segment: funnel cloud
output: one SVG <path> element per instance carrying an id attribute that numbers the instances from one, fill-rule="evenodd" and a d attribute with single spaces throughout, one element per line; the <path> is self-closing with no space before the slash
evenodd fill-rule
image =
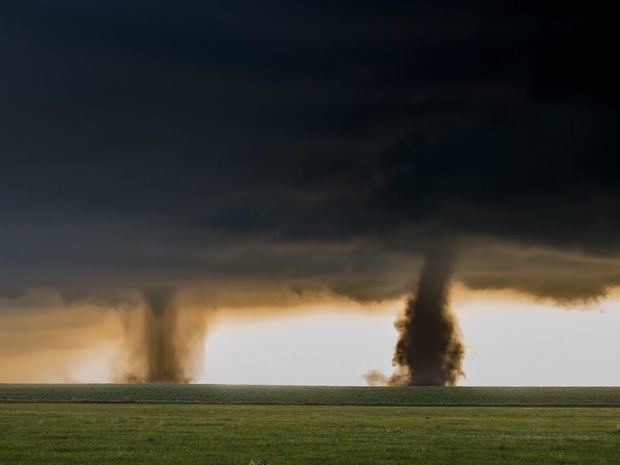
<path id="1" fill-rule="evenodd" d="M 392 377 L 392 383 L 427 386 L 455 385 L 459 377 L 463 374 L 461 366 L 464 353 L 464 348 L 459 336 L 457 323 L 449 308 L 449 286 L 455 257 L 449 252 L 435 252 L 428 253 L 421 272 L 415 297 L 408 299 L 404 316 L 395 324 L 400 334 L 395 350 L 393 362 L 397 368 L 397 374 Z"/>
<path id="2" fill-rule="evenodd" d="M 205 316 L 201 313 L 181 312 L 176 291 L 168 288 L 147 289 L 142 292 L 144 307 L 139 313 L 138 322 L 127 327 L 128 338 L 134 345 L 130 362 L 132 367 L 124 377 L 123 382 L 170 383 L 189 383 L 193 378 L 194 362 L 201 358 Z"/>
<path id="3" fill-rule="evenodd" d="M 169 290 L 152 290 L 143 293 L 147 306 L 147 310 L 145 314 L 145 352 L 147 363 L 146 382 L 187 382 L 188 378 L 181 369 L 175 341 L 176 321 L 176 309 L 174 305 L 174 293 Z"/>

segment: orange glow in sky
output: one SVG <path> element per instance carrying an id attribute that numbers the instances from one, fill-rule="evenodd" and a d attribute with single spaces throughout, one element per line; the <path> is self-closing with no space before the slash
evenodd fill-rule
<path id="1" fill-rule="evenodd" d="M 303 308 L 271 312 L 267 309 L 236 311 L 216 311 L 209 316 L 202 372 L 194 381 L 203 383 L 249 384 L 365 385 L 363 374 L 372 369 L 391 374 L 391 358 L 397 335 L 393 325 L 404 305 L 403 301 L 364 306 L 340 301 L 336 303 L 311 304 Z M 620 385 L 620 331 L 620 296 L 616 294 L 605 300 L 584 308 L 565 309 L 546 302 L 534 301 L 514 294 L 474 293 L 456 289 L 452 307 L 459 321 L 466 352 L 464 362 L 465 377 L 460 380 L 459 385 Z M 35 338 L 31 346 L 13 350 L 10 343 L 0 355 L 0 382 L 114 382 L 125 347 L 122 342 L 122 327 L 113 311 L 101 313 L 88 307 L 72 310 L 58 310 L 36 320 L 41 328 L 35 334 L 29 316 L 19 320 L 13 316 L 13 329 L 2 337 L 7 342 L 24 340 L 25 334 Z"/>

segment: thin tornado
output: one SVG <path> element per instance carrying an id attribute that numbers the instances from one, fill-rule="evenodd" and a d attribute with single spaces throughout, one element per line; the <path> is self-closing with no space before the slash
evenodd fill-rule
<path id="1" fill-rule="evenodd" d="M 184 372 L 178 349 L 177 318 L 177 313 L 174 300 L 174 292 L 168 289 L 157 289 L 142 292 L 147 307 L 145 315 L 144 347 L 145 351 L 146 365 L 145 381 L 151 383 L 163 382 L 178 383 L 188 382 L 188 377 Z"/>

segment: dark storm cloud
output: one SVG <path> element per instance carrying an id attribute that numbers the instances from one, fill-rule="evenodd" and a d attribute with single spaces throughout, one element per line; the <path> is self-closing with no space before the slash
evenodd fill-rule
<path id="1" fill-rule="evenodd" d="M 15 294 L 29 288 L 54 287 L 65 295 L 102 294 L 164 286 L 209 285 L 215 289 L 247 283 L 283 286 L 295 292 L 329 291 L 362 300 L 398 297 L 409 291 L 422 252 L 438 238 L 459 243 L 463 252 L 455 276 L 470 286 L 512 288 L 559 299 L 589 298 L 620 282 L 615 269 L 620 227 L 616 207 L 620 198 L 617 72 L 610 52 L 617 35 L 612 12 L 592 5 L 537 1 L 491 7 L 480 2 L 253 2 L 196 2 L 36 1 L 4 2 L 0 8 L 0 210 L 0 287 Z M 528 248 L 536 250 L 539 259 L 520 259 Z"/>

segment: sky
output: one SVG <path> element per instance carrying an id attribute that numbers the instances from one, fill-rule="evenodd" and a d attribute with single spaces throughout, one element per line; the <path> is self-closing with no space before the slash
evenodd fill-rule
<path id="1" fill-rule="evenodd" d="M 456 307 L 466 348 L 464 363 L 465 377 L 458 382 L 461 386 L 585 386 L 592 385 L 615 386 L 620 384 L 620 371 L 617 367 L 620 351 L 617 334 L 620 323 L 620 300 L 616 297 L 595 307 L 567 312 L 551 305 L 533 304 L 522 299 L 507 299 L 497 295 L 469 297 Z M 393 323 L 396 315 L 402 310 L 402 302 L 396 302 L 365 316 L 349 312 L 305 314 L 264 321 L 226 320 L 216 324 L 206 343 L 206 358 L 201 382 L 236 384 L 365 385 L 364 374 L 373 369 L 389 372 L 391 368 L 391 356 L 396 339 Z"/>
<path id="2" fill-rule="evenodd" d="M 362 369 L 391 373 L 394 345 L 402 340 L 410 363 L 418 348 L 411 341 L 425 301 L 424 270 L 432 268 L 438 250 L 450 250 L 452 266 L 437 289 L 439 327 L 463 338 L 445 349 L 461 356 L 459 384 L 534 384 L 619 384 L 610 356 L 619 352 L 610 329 L 620 330 L 613 296 L 620 284 L 618 78 L 613 45 L 617 41 L 616 8 L 597 2 L 522 1 L 518 2 L 374 1 L 208 1 L 20 0 L 0 4 L 0 376 L 1 381 L 58 380 L 264 382 L 230 354 L 249 354 L 248 344 L 258 344 L 260 356 L 273 361 L 272 383 L 359 384 Z M 279 368 L 278 356 L 291 334 L 309 335 L 298 356 L 319 350 L 319 340 L 339 341 L 306 370 Z M 320 317 L 310 318 L 304 309 L 321 307 Z M 521 332 L 533 341 L 522 345 Z"/>

